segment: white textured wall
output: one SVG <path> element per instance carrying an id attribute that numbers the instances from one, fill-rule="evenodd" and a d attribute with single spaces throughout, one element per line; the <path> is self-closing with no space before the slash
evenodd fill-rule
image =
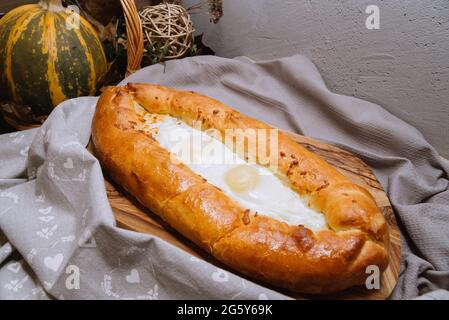
<path id="1" fill-rule="evenodd" d="M 306 55 L 315 62 L 332 91 L 365 99 L 380 104 L 394 114 L 418 128 L 425 136 L 445 157 L 449 157 L 449 0 L 373 0 L 369 1 L 361 0 L 332 1 L 326 0 L 224 0 L 224 16 L 218 25 L 210 24 L 207 15 L 194 15 L 197 31 L 205 33 L 205 42 L 221 56 L 230 57 L 245 55 L 257 60 L 268 59 L 300 53 Z M 380 7 L 380 30 L 366 30 L 365 25 L 367 4 L 374 4 Z M 196 4 L 199 0 L 186 0 L 185 5 Z"/>

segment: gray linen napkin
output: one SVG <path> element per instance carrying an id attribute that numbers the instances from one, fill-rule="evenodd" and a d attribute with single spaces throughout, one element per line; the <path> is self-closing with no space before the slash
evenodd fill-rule
<path id="1" fill-rule="evenodd" d="M 85 150 L 90 134 L 90 126 L 97 98 L 79 98 L 64 103 L 54 111 L 42 128 L 0 136 L 0 298 L 34 299 L 38 298 L 163 299 L 195 298 L 206 299 L 282 299 L 287 297 L 196 259 L 158 238 L 117 228 L 107 201 L 101 170 L 97 160 Z M 449 215 L 448 166 L 417 130 L 398 119 L 375 104 L 329 92 L 315 66 L 306 57 L 295 56 L 287 58 L 254 63 L 245 58 L 229 59 L 214 57 L 198 57 L 173 61 L 143 69 L 130 77 L 124 82 L 152 82 L 183 89 L 193 90 L 216 98 L 247 114 L 288 130 L 298 132 L 339 145 L 361 156 L 373 169 L 389 195 L 401 225 L 403 236 L 403 257 L 402 270 L 398 285 L 392 297 L 397 299 L 404 298 L 439 299 L 448 298 L 449 280 Z"/>

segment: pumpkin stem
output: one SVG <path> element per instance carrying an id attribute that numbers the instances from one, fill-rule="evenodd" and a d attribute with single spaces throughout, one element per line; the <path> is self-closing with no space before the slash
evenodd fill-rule
<path id="1" fill-rule="evenodd" d="M 57 12 L 64 11 L 65 9 L 66 8 L 62 5 L 62 1 L 60 0 L 40 0 L 39 5 L 40 5 L 45 9 L 50 11 Z"/>

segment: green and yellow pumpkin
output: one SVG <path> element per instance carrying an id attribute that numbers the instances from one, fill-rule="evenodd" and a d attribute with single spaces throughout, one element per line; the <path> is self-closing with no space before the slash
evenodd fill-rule
<path id="1" fill-rule="evenodd" d="M 102 44 L 96 32 L 90 24 L 76 13 L 70 12 L 62 5 L 61 0 L 42 0 L 37 4 L 24 5 L 14 9 L 0 19 L 0 95 L 5 99 L 18 104 L 29 106 L 34 115 L 48 115 L 54 107 L 63 101 L 75 97 L 94 94 L 98 79 L 106 72 L 107 64 Z"/>

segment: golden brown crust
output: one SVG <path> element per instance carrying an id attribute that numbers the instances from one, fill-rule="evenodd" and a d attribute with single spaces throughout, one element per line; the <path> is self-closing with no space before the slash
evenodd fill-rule
<path id="1" fill-rule="evenodd" d="M 169 114 L 191 124 L 200 120 L 205 129 L 214 128 L 224 133 L 225 129 L 271 128 L 266 124 L 245 116 L 215 100 L 192 92 L 183 92 L 150 84 L 130 84 L 125 87 L 113 87 L 106 89 L 99 100 L 92 127 L 93 140 L 98 158 L 109 174 L 143 204 L 160 216 L 181 233 L 223 262 L 248 276 L 296 291 L 308 293 L 326 293 L 341 290 L 351 286 L 363 284 L 367 276 L 365 272 L 367 266 L 376 265 L 383 271 L 388 264 L 388 230 L 386 222 L 368 191 L 353 183 L 321 158 L 305 149 L 287 136 L 279 133 L 279 171 L 288 177 L 293 189 L 303 195 L 308 195 L 310 206 L 324 214 L 330 230 L 314 232 L 302 226 L 293 226 L 243 209 L 220 190 L 190 170 L 187 166 L 170 162 L 170 154 L 155 141 L 149 133 L 139 129 L 142 120 L 132 107 L 134 99 L 151 113 Z"/>

